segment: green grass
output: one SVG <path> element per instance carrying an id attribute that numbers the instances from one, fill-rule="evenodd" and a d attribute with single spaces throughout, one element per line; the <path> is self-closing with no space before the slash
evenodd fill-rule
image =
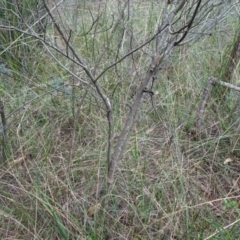
<path id="1" fill-rule="evenodd" d="M 192 135 L 197 107 L 207 80 L 220 68 L 227 45 L 231 43 L 236 25 L 230 18 L 218 27 L 222 30 L 209 37 L 203 38 L 193 45 L 174 50 L 173 54 L 168 58 L 154 85 L 155 110 L 153 109 L 150 97 L 146 94 L 139 114 L 139 118 L 130 139 L 123 159 L 119 164 L 116 173 L 116 182 L 108 197 L 107 205 L 89 216 L 89 209 L 99 203 L 96 197 L 97 187 L 105 178 L 107 170 L 106 160 L 108 124 L 104 105 L 94 88 L 80 83 L 68 71 L 72 72 L 85 81 L 88 80 L 86 74 L 75 64 L 57 53 L 53 54 L 69 71 L 59 66 L 46 49 L 28 42 L 28 46 L 34 54 L 25 60 L 28 71 L 24 72 L 12 67 L 12 62 L 6 67 L 12 71 L 13 77 L 0 74 L 1 97 L 4 101 L 7 115 L 9 140 L 8 145 L 9 165 L 1 168 L 0 193 L 0 239 L 173 239 L 203 239 L 215 233 L 211 239 L 238 239 L 239 222 L 234 223 L 239 217 L 239 134 L 238 105 L 234 105 L 232 112 L 225 111 L 213 97 L 209 102 L 205 114 L 206 138 L 196 140 Z M 77 33 L 72 35 L 72 42 L 76 50 L 89 64 L 91 70 L 97 65 L 96 76 L 110 64 L 143 41 L 154 32 L 161 7 L 155 5 L 153 1 L 129 5 L 129 14 L 115 31 L 107 30 L 111 25 L 115 26 L 121 7 L 112 1 L 107 1 L 100 8 L 86 0 L 73 9 L 78 14 L 71 18 L 66 12 L 67 24 Z M 150 60 L 144 52 L 139 51 L 107 72 L 98 80 L 105 94 L 111 98 L 114 110 L 113 148 L 129 112 L 128 104 L 133 100 L 131 87 L 138 86 L 139 80 L 147 70 Z M 91 26 L 91 14 L 99 18 L 99 22 Z M 236 85 L 239 74 L 237 69 L 232 80 Z M 49 26 L 49 39 L 53 38 L 53 29 Z M 226 158 L 232 158 L 232 162 L 224 164 Z M 152 49 L 154 44 L 150 44 L 144 50 Z M 85 37 L 83 33 L 92 28 Z M 231 28 L 227 36 L 224 31 Z M 184 127 L 177 129 L 183 121 Z M 132 40 L 131 31 L 135 34 Z M 171 141 L 167 140 L 172 133 Z"/>

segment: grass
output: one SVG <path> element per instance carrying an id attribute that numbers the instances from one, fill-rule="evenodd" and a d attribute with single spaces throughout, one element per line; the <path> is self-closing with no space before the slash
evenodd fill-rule
<path id="1" fill-rule="evenodd" d="M 229 35 L 233 34 L 235 24 L 230 18 L 220 26 L 222 30 L 202 39 L 193 45 L 176 50 L 160 73 L 154 85 L 155 110 L 153 109 L 150 97 L 146 95 L 139 115 L 139 119 L 130 140 L 126 151 L 116 173 L 116 184 L 111 193 L 107 208 L 98 209 L 99 205 L 96 199 L 97 186 L 104 178 L 106 173 L 107 125 L 106 113 L 103 104 L 92 87 L 85 96 L 85 86 L 81 85 L 73 89 L 70 85 L 77 85 L 77 80 L 55 62 L 46 51 L 39 47 L 34 47 L 39 54 L 26 59 L 27 73 L 14 72 L 14 78 L 2 74 L 0 78 L 1 94 L 8 115 L 9 155 L 9 166 L 1 169 L 0 192 L 0 233 L 1 239 L 204 239 L 216 232 L 212 239 L 237 239 L 239 235 L 239 160 L 239 133 L 238 106 L 234 104 L 234 113 L 226 112 L 213 98 L 207 107 L 205 115 L 206 138 L 199 140 L 190 134 L 194 127 L 194 118 L 197 106 L 207 79 L 219 69 L 225 49 L 232 39 Z M 109 51 L 102 56 L 97 73 L 106 67 L 116 56 L 117 51 L 120 57 L 153 31 L 161 7 L 156 8 L 153 2 L 131 6 L 129 20 L 123 21 L 111 39 L 111 32 L 97 30 L 107 29 L 111 24 L 111 12 L 115 12 L 113 26 L 119 14 L 120 7 L 107 0 L 98 25 L 93 27 L 94 34 L 83 35 L 83 29 L 90 29 L 91 25 L 86 16 L 90 17 L 88 8 L 94 14 L 98 14 L 98 7 L 86 2 L 75 9 L 80 19 L 75 18 L 68 20 L 80 33 L 75 35 L 72 41 L 76 48 L 93 67 L 98 60 L 104 47 L 109 43 Z M 149 61 L 145 53 L 139 52 L 106 73 L 99 81 L 108 97 L 116 89 L 112 99 L 115 115 L 113 143 L 114 145 L 129 112 L 128 104 L 131 100 L 131 86 L 138 85 L 139 78 L 146 71 Z M 62 64 L 85 80 L 86 76 L 80 69 L 61 56 L 56 55 Z M 131 35 L 123 31 L 123 26 L 135 30 L 137 38 L 131 41 L 133 45 L 129 46 Z M 237 69 L 232 80 L 236 85 L 239 74 Z M 167 140 L 170 133 L 174 133 L 171 145 Z M 228 35 L 221 33 L 226 29 L 233 29 Z M 232 162 L 224 164 L 226 158 L 232 158 Z M 180 129 L 176 128 L 184 121 L 184 127 Z M 76 21 L 81 22 L 83 28 L 79 27 Z M 119 37 L 124 33 L 123 42 Z M 147 20 L 142 18 L 144 13 Z M 50 27 L 49 34 L 53 34 Z"/>

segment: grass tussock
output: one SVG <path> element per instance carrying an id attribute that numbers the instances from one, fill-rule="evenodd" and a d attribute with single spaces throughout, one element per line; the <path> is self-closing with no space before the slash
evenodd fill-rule
<path id="1" fill-rule="evenodd" d="M 146 93 L 135 129 L 131 137 L 123 159 L 118 166 L 115 185 L 109 196 L 108 207 L 102 207 L 96 199 L 99 184 L 106 177 L 107 165 L 106 160 L 108 125 L 105 108 L 94 88 L 81 83 L 70 74 L 72 72 L 85 81 L 86 74 L 66 58 L 54 53 L 55 60 L 49 53 L 49 49 L 41 47 L 32 42 L 28 42 L 29 48 L 39 54 L 26 56 L 23 71 L 12 70 L 11 63 L 5 67 L 13 71 L 11 75 L 1 74 L 0 79 L 1 98 L 4 99 L 7 116 L 9 141 L 7 146 L 8 166 L 0 168 L 0 239 L 205 239 L 213 233 L 212 239 L 239 239 L 239 173 L 240 169 L 239 156 L 239 96 L 235 93 L 230 93 L 226 98 L 228 109 L 221 107 L 213 96 L 205 109 L 204 122 L 204 138 L 199 139 L 195 135 L 195 118 L 198 104 L 204 87 L 209 77 L 220 69 L 225 50 L 230 45 L 236 24 L 230 18 L 220 25 L 220 30 L 201 39 L 193 45 L 177 49 L 168 57 L 155 82 L 153 104 L 150 96 Z M 109 35 L 106 29 L 116 25 L 121 8 L 113 1 L 106 1 L 101 4 L 84 1 L 79 3 L 77 8 L 71 9 L 77 14 L 69 15 L 65 11 L 66 24 L 77 32 L 72 39 L 74 47 L 87 61 L 91 67 L 98 66 L 95 71 L 96 75 L 106 68 L 116 56 L 121 57 L 154 31 L 161 7 L 156 8 L 152 0 L 143 4 L 133 3 L 129 8 L 129 18 L 125 18 Z M 99 79 L 99 83 L 113 103 L 114 111 L 113 147 L 120 133 L 129 111 L 128 104 L 134 96 L 132 92 L 150 62 L 145 51 L 139 51 L 108 71 Z M 94 26 L 89 34 L 83 34 L 91 28 L 91 16 L 99 17 L 98 26 Z M 237 68 L 232 78 L 234 84 L 238 85 L 239 72 Z M 48 37 L 53 39 L 53 29 L 49 26 Z M 101 49 L 107 48 L 107 53 L 102 53 Z M 232 28 L 227 36 L 224 31 Z M 133 40 L 130 30 L 135 32 Z"/>

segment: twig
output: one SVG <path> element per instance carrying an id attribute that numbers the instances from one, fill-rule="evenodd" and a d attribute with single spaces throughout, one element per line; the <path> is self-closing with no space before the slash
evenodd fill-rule
<path id="1" fill-rule="evenodd" d="M 214 78 L 213 80 L 215 81 L 212 83 L 218 84 L 222 86 L 224 86 L 233 90 L 238 91 L 240 92 L 240 87 L 238 87 L 232 84 L 222 81 L 218 80 Z"/>
<path id="2" fill-rule="evenodd" d="M 110 43 L 112 43 L 112 40 L 117 29 L 120 24 L 122 19 L 123 19 L 124 13 L 125 10 L 129 2 L 129 0 L 124 3 L 124 4 L 121 12 L 118 19 L 117 20 L 113 28 L 113 29 L 110 34 L 107 45 L 105 47 L 102 51 L 102 54 L 101 52 L 100 56 L 96 62 L 94 68 L 93 73 L 96 73 L 96 71 L 100 64 L 102 60 L 104 55 L 107 53 L 107 49 L 109 48 Z"/>
<path id="3" fill-rule="evenodd" d="M 7 145 L 7 125 L 4 109 L 4 104 L 2 100 L 0 98 L 0 112 L 2 124 L 3 134 L 3 145 L 2 143 L 3 147 L 2 149 L 3 157 L 3 161 L 1 162 L 6 163 L 7 157 L 6 151 L 5 149 Z"/>

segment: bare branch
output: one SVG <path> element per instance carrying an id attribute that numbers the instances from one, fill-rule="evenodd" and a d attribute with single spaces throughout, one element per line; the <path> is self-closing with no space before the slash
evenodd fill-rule
<path id="1" fill-rule="evenodd" d="M 188 32 L 192 26 L 193 22 L 196 17 L 198 10 L 202 1 L 200 0 L 199 0 L 196 7 L 194 12 L 189 22 L 185 27 L 186 29 L 183 34 L 181 38 L 174 43 L 174 45 L 177 45 L 183 41 L 186 36 L 187 36 Z"/>
<path id="2" fill-rule="evenodd" d="M 218 84 L 222 86 L 226 87 L 235 91 L 236 91 L 240 92 L 240 87 L 238 87 L 232 84 L 222 81 L 216 79 L 212 79 L 214 80 L 213 83 L 214 84 Z"/>
<path id="3" fill-rule="evenodd" d="M 4 165 L 6 163 L 7 157 L 6 151 L 7 145 L 7 124 L 5 114 L 4 108 L 4 104 L 2 100 L 0 98 L 0 112 L 2 124 L 2 131 L 3 137 L 2 144 L 3 142 L 2 147 L 3 159 L 2 163 L 3 162 Z"/>
<path id="4" fill-rule="evenodd" d="M 96 64 L 95 64 L 93 72 L 95 73 L 103 57 L 106 53 L 107 52 L 106 49 L 108 49 L 109 46 L 112 41 L 114 34 L 116 31 L 118 27 L 119 26 L 124 14 L 124 12 L 127 6 L 128 6 L 129 0 L 126 0 L 124 4 L 121 12 L 118 19 L 117 20 L 110 34 L 110 35 L 107 46 L 103 49 L 101 54 L 100 55 L 100 56 L 96 62 Z"/>
<path id="5" fill-rule="evenodd" d="M 44 0 L 44 5 L 56 28 L 60 35 L 64 41 L 67 47 L 68 48 L 69 48 L 74 56 L 78 61 L 81 66 L 92 81 L 94 81 L 94 77 L 88 68 L 84 61 L 76 52 L 72 45 L 68 42 L 68 38 L 67 38 L 57 22 L 55 18 L 47 5 L 45 1 L 47 0 Z"/>
<path id="6" fill-rule="evenodd" d="M 104 74 L 110 69 L 116 65 L 121 62 L 129 56 L 141 49 L 146 45 L 148 44 L 155 39 L 160 32 L 158 32 L 138 47 L 132 50 L 128 53 L 125 55 L 120 59 L 109 66 L 105 69 L 96 77 L 96 81 Z M 164 31 L 164 29 L 163 29 L 159 31 Z"/>

